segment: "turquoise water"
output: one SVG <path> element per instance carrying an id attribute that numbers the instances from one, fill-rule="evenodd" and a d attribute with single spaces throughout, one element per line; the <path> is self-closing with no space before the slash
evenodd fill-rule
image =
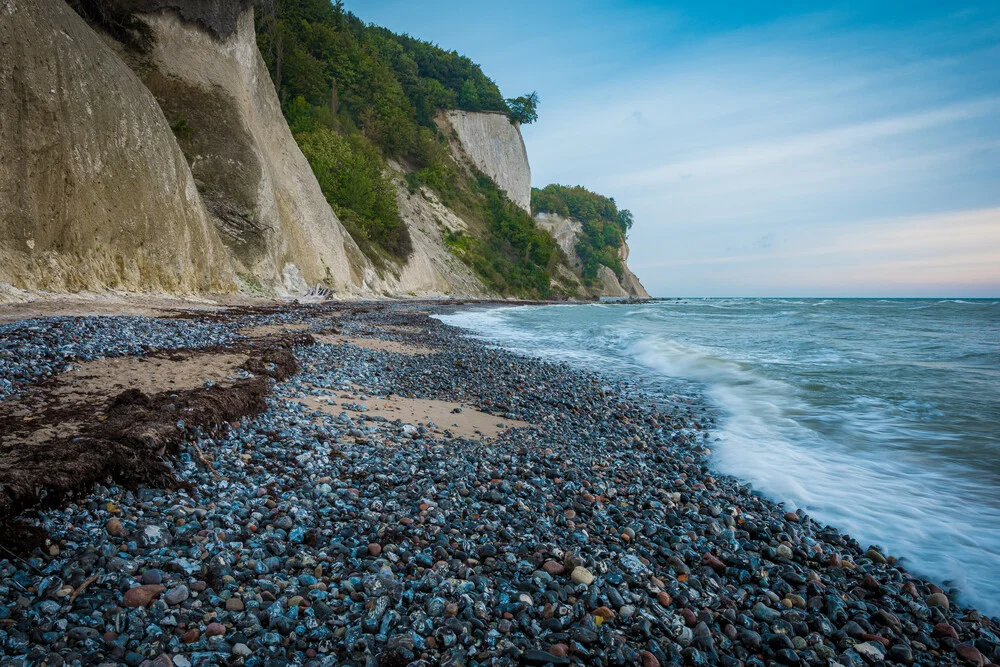
<path id="1" fill-rule="evenodd" d="M 993 615 L 1000 614 L 1000 302 L 993 300 L 694 299 L 638 305 L 608 304 L 477 309 L 438 316 L 510 350 L 640 379 L 648 391 L 664 395 L 700 395 L 719 415 L 712 446 L 715 468 L 752 483 L 757 490 L 851 534 L 865 545 L 877 543 L 903 559 L 908 569 L 961 589 L 961 600 Z"/>

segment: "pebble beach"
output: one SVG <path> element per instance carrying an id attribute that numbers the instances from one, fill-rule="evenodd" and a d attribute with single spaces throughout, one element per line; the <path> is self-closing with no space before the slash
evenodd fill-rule
<path id="1" fill-rule="evenodd" d="M 629 380 L 527 358 L 488 346 L 429 316 L 453 305 L 409 303 L 319 303 L 177 314 L 170 317 L 45 317 L 0 324 L 0 471 L 32 471 L 15 484 L 0 476 L 0 622 L 0 665 L 527 665 L 989 665 L 1000 661 L 1000 623 L 958 603 L 956 590 L 911 574 L 891 555 L 773 502 L 710 466 L 713 414 L 696 400 L 658 401 Z M 134 363 L 138 373 L 157 376 L 139 388 L 102 381 L 95 363 Z"/>

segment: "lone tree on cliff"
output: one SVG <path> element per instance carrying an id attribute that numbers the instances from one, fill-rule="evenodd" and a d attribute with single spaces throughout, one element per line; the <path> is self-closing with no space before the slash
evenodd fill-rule
<path id="1" fill-rule="evenodd" d="M 537 120 L 537 106 L 539 102 L 538 93 L 533 91 L 532 93 L 515 98 L 509 98 L 506 101 L 510 109 L 509 117 L 511 122 L 515 124 L 530 124 Z"/>

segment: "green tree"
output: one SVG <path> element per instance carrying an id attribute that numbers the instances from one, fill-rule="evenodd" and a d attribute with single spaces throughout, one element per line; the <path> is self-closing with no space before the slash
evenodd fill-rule
<path id="1" fill-rule="evenodd" d="M 529 94 L 506 100 L 507 104 L 510 109 L 509 116 L 512 123 L 519 124 L 531 124 L 537 120 L 537 107 L 539 103 L 539 98 L 537 92 L 533 92 Z"/>
<path id="2" fill-rule="evenodd" d="M 412 243 L 405 225 L 399 217 L 395 188 L 383 174 L 383 162 L 377 151 L 364 137 L 357 134 L 345 137 L 321 126 L 310 133 L 300 134 L 296 138 L 314 173 L 327 200 L 345 223 L 352 227 L 353 235 L 376 245 L 395 257 L 406 257 L 412 249 Z"/>

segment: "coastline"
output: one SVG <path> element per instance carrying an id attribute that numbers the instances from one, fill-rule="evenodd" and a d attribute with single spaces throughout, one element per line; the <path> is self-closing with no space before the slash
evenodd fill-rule
<path id="1" fill-rule="evenodd" d="M 155 412 L 174 394 L 194 400 L 253 382 L 258 397 L 232 412 L 205 412 L 204 421 L 154 433 L 155 450 L 128 464 L 153 465 L 162 446 L 170 463 L 145 478 L 119 469 L 120 483 L 157 482 L 156 487 L 103 486 L 98 478 L 67 487 L 65 500 L 86 500 L 44 511 L 34 522 L 50 539 L 34 559 L 0 561 L 6 588 L 0 588 L 0 645 L 6 656 L 93 655 L 130 664 L 167 655 L 173 664 L 236 660 L 251 665 L 276 657 L 316 664 L 407 664 L 415 660 L 455 664 L 761 664 L 989 663 L 1000 659 L 999 624 L 957 605 L 936 585 L 908 574 L 890 557 L 766 500 L 735 479 L 712 474 L 691 406 L 653 406 L 610 378 L 489 348 L 428 317 L 431 312 L 457 304 L 406 301 L 243 307 L 216 313 L 193 312 L 171 319 L 178 331 L 160 332 L 159 355 L 171 341 L 247 359 L 146 403 L 134 400 L 100 423 L 134 424 L 136 407 Z M 447 423 L 403 425 L 363 419 L 371 402 L 393 403 L 393 394 L 495 415 L 496 438 L 475 442 L 475 429 L 455 438 Z M 340 412 L 302 403 L 314 396 L 331 397 Z M 122 332 L 107 328 L 105 353 Z M 240 334 L 258 327 L 269 327 L 259 338 Z M 122 439 L 133 449 L 142 438 Z"/>

